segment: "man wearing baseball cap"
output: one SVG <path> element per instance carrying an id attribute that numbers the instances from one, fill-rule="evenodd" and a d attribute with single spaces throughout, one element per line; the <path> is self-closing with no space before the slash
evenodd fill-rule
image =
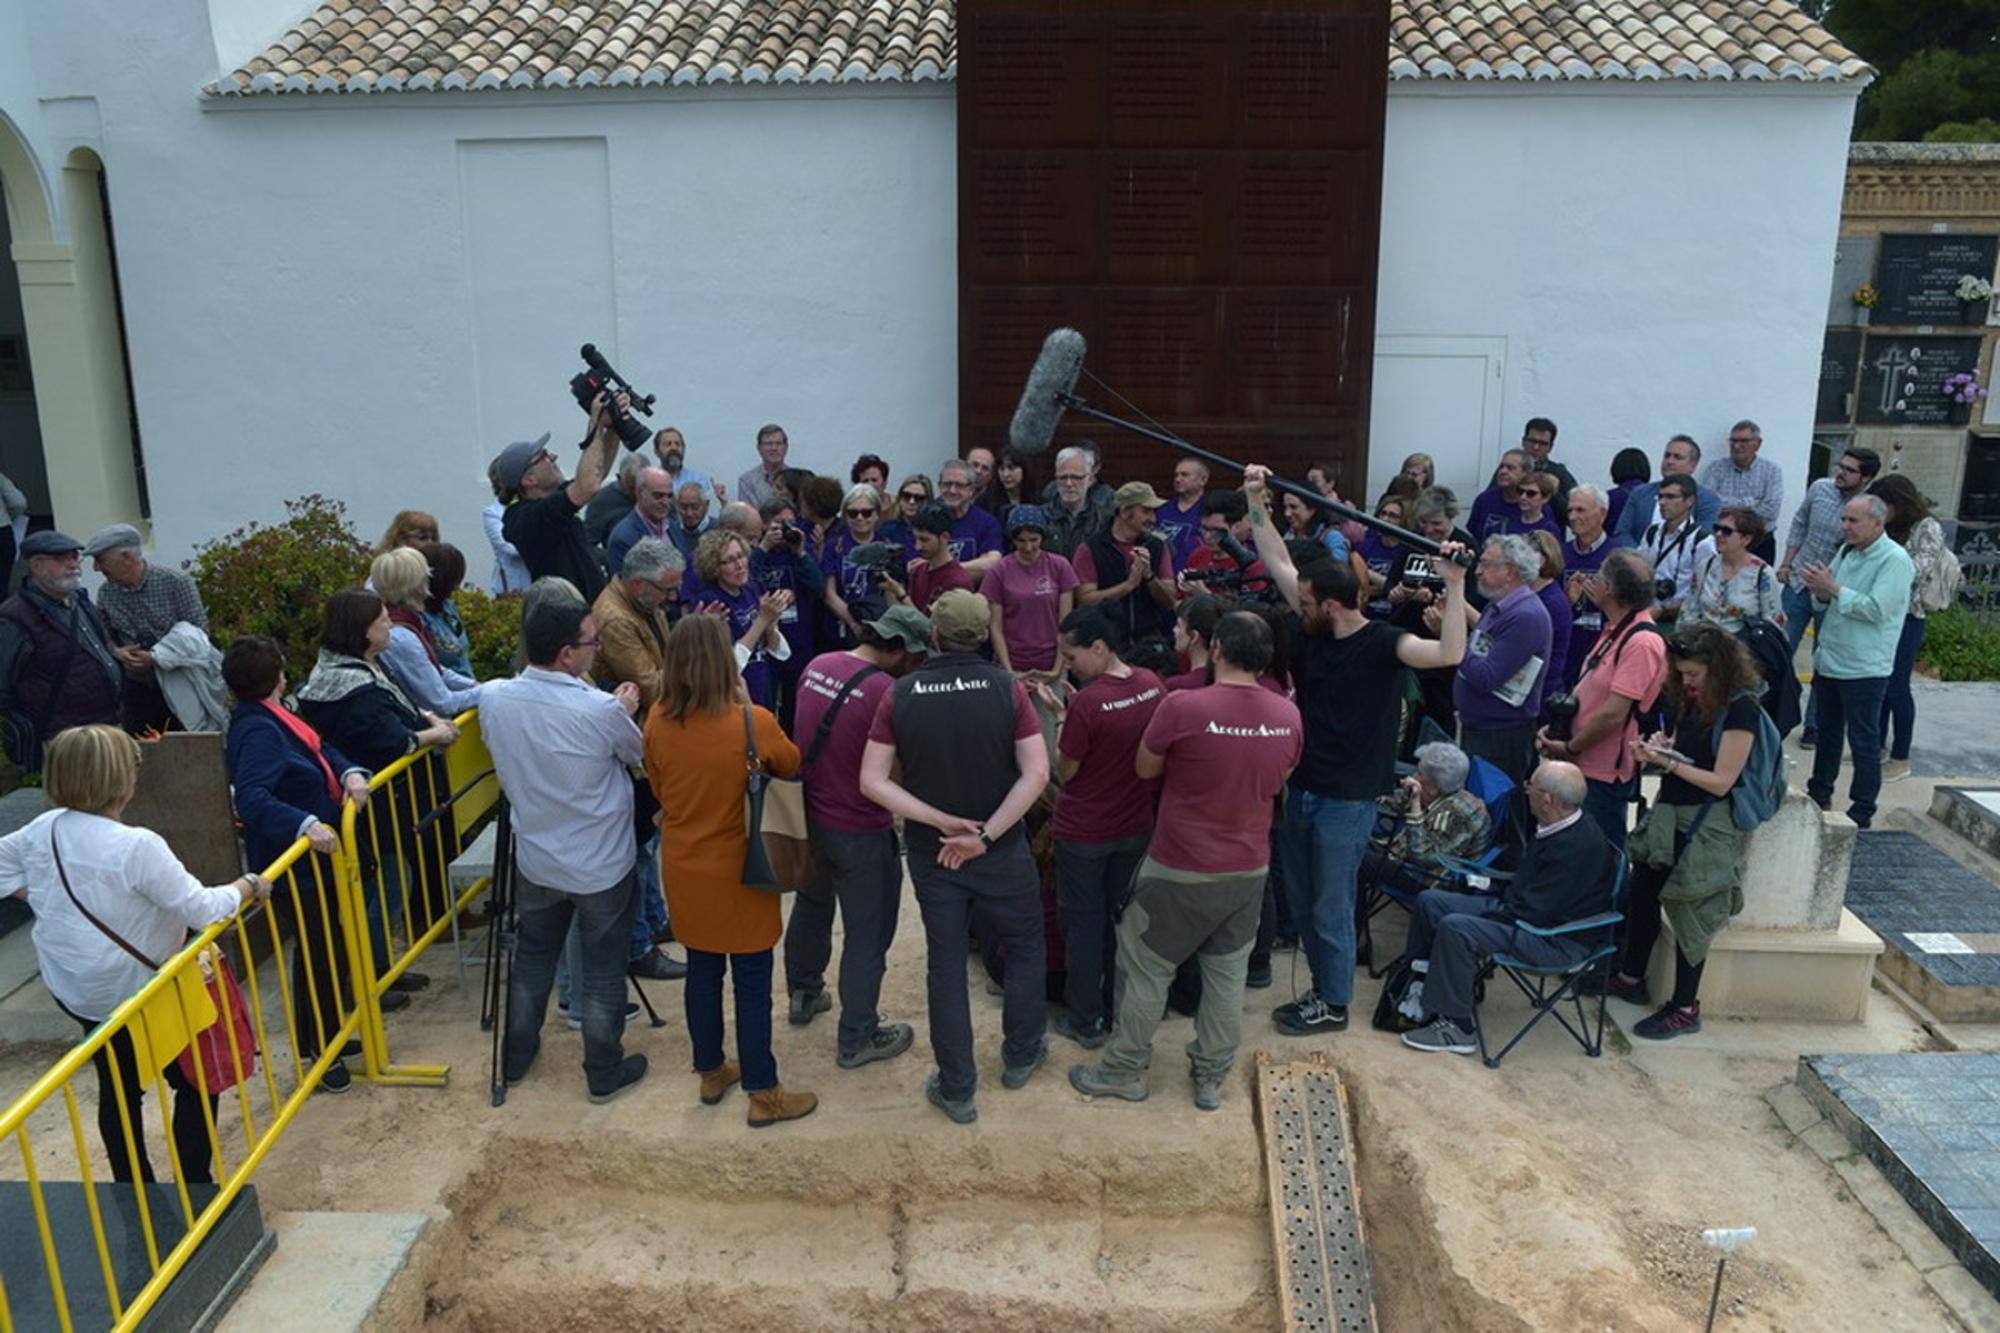
<path id="1" fill-rule="evenodd" d="M 1129 642 L 1172 634 L 1175 602 L 1175 573 L 1171 549 L 1154 532 L 1158 511 L 1166 502 L 1148 483 L 1134 481 L 1119 487 L 1113 497 L 1113 522 L 1086 540 L 1075 552 L 1074 567 L 1079 583 L 1076 601 L 1079 606 L 1100 606 Z"/>
<path id="2" fill-rule="evenodd" d="M 952 589 L 938 597 L 931 609 L 931 657 L 892 686 L 876 709 L 861 766 L 860 793 L 890 813 L 904 817 L 909 866 L 927 937 L 928 1010 L 937 1071 L 927 1084 L 926 1097 L 958 1124 L 976 1120 L 976 1074 L 966 978 L 967 942 L 973 908 L 1006 954 L 1002 1085 L 1022 1088 L 1046 1059 L 1045 956 L 1039 875 L 1021 821 L 1046 785 L 1049 761 L 1038 715 L 1013 674 L 978 655 L 991 623 L 987 601 L 972 592 Z M 891 772 L 900 760 L 901 781 Z"/>
<path id="3" fill-rule="evenodd" d="M 117 725 L 120 721 L 125 670 L 114 651 L 108 629 L 81 586 L 83 543 L 56 530 L 31 533 L 20 546 L 28 570 L 18 592 L 0 605 L 0 717 L 10 758 L 25 772 L 39 772 L 44 743 L 67 728 L 94 723 Z"/>
<path id="4" fill-rule="evenodd" d="M 546 448 L 550 435 L 510 444 L 493 460 L 492 473 L 507 508 L 502 520 L 502 536 L 517 549 L 533 580 L 556 575 L 575 585 L 587 603 L 593 602 L 607 582 L 600 556 L 590 543 L 579 516 L 608 475 L 619 441 L 613 418 L 601 394 L 592 409 L 590 433 L 575 478 L 565 482 L 554 454 Z"/>
<path id="5" fill-rule="evenodd" d="M 874 714 L 895 680 L 911 671 L 930 651 L 929 619 L 908 606 L 891 606 L 877 618 L 859 622 L 860 645 L 815 656 L 800 676 L 794 733 L 805 752 L 802 767 L 811 840 L 820 860 L 821 876 L 795 897 L 783 945 L 791 1024 L 802 1026 L 832 1006 L 823 975 L 832 956 L 832 932 L 836 903 L 845 934 L 837 981 L 841 1004 L 836 1062 L 847 1070 L 899 1055 L 911 1046 L 914 1031 L 905 1023 L 882 1025 L 877 1009 L 888 949 L 896 931 L 901 882 L 892 816 L 860 792 L 861 766 Z"/>

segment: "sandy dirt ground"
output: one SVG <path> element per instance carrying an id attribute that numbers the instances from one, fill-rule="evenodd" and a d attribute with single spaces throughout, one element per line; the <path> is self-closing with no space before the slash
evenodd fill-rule
<path id="1" fill-rule="evenodd" d="M 1250 993 L 1243 1057 L 1219 1114 L 1193 1110 L 1180 1047 L 1192 1033 L 1185 1018 L 1162 1026 L 1146 1104 L 1085 1102 L 1063 1076 L 1084 1053 L 1053 1036 L 1049 1066 L 1018 1093 L 998 1086 L 999 1005 L 976 972 L 971 985 L 982 1072 L 979 1123 L 961 1129 L 924 1103 L 923 942 L 908 894 L 884 997 L 887 1016 L 917 1024 L 919 1046 L 901 1059 L 851 1072 L 835 1068 L 833 1015 L 798 1030 L 777 1019 L 782 1080 L 822 1095 L 820 1112 L 801 1123 L 751 1132 L 740 1092 L 713 1109 L 698 1105 L 676 983 L 650 987 L 668 1025 L 628 1029 L 627 1045 L 653 1061 L 645 1083 L 601 1108 L 584 1100 L 579 1037 L 551 1019 L 540 1062 L 503 1108 L 490 1107 L 476 990 L 462 989 L 444 949 L 426 960 L 436 984 L 389 1023 L 395 1059 L 453 1066 L 444 1090 L 367 1087 L 313 1099 L 256 1177 L 267 1217 L 287 1210 L 426 1211 L 434 1222 L 376 1326 L 482 1329 L 746 1326 L 780 1319 L 813 1327 L 1204 1328 L 1272 1326 L 1278 1310 L 1249 1068 L 1251 1051 L 1325 1054 L 1345 1078 L 1356 1113 L 1360 1184 L 1382 1326 L 1389 1329 L 1667 1329 L 1699 1326 L 1714 1269 L 1701 1228 L 1756 1225 L 1761 1237 L 1728 1269 L 1721 1328 L 1936 1329 L 1954 1326 L 1917 1271 L 1823 1162 L 1792 1140 L 1764 1099 L 1806 1052 L 1922 1050 L 1926 1034 L 1879 993 L 1867 1024 L 1829 1027 L 1713 1020 L 1700 1036 L 1635 1049 L 1614 1034 L 1604 1058 L 1592 1061 L 1547 1024 L 1493 1072 L 1471 1058 L 1418 1054 L 1365 1027 L 1375 988 L 1362 980 L 1353 1031 L 1299 1042 L 1276 1034 L 1267 1014 L 1304 976 L 1304 961 L 1280 952 L 1273 989 Z M 32 1047 L 0 1058 L 0 1082 L 22 1082 L 39 1063 Z M 1500 1020 L 1520 1015 L 1519 1001 L 1497 1000 Z M 1628 1026 L 1640 1013 L 1614 1003 L 1613 1019 Z"/>

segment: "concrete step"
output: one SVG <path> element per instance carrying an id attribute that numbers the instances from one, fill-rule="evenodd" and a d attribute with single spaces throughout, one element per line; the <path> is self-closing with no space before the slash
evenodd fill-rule
<path id="1" fill-rule="evenodd" d="M 359 1333 L 393 1280 L 402 1272 L 430 1220 L 422 1214 L 286 1212 L 272 1218 L 272 1233 L 277 1243 L 273 1254 L 215 1327 L 217 1333 L 270 1333 L 274 1330 L 311 1328 L 319 1333 Z"/>
<path id="2" fill-rule="evenodd" d="M 1880 970 L 1938 1018 L 1948 1021 L 1983 1022 L 2000 1020 L 2000 865 L 1933 817 L 1904 811 L 1885 821 L 1886 827 L 1861 833 L 1857 838 L 1846 905 L 1883 939 Z"/>
<path id="3" fill-rule="evenodd" d="M 1939 786 L 1934 791 L 1930 811 L 1932 818 L 1961 838 L 1988 855 L 2000 858 L 2000 786 L 1966 785 L 1962 786 Z"/>

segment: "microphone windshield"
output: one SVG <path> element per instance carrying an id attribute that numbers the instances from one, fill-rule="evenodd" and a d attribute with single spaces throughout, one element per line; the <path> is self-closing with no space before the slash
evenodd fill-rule
<path id="1" fill-rule="evenodd" d="M 1009 437 L 1012 447 L 1024 455 L 1040 454 L 1050 446 L 1065 409 L 1057 399 L 1072 392 L 1084 363 L 1086 347 L 1084 336 L 1072 328 L 1059 328 L 1048 335 L 1029 375 L 1010 426 Z"/>

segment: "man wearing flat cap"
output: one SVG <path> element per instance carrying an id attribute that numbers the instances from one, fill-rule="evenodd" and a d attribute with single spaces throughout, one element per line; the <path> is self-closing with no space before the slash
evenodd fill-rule
<path id="1" fill-rule="evenodd" d="M 154 566 L 143 554 L 141 533 L 132 525 L 116 524 L 99 531 L 84 546 L 83 553 L 106 579 L 98 593 L 98 607 L 110 632 L 114 653 L 126 672 L 124 719 L 129 730 L 165 729 L 174 716 L 158 684 L 152 650 L 176 624 L 186 622 L 206 632 L 209 622 L 193 578 L 171 567 Z"/>
<path id="2" fill-rule="evenodd" d="M 18 592 L 0 605 L 0 725 L 10 757 L 24 772 L 39 772 L 45 741 L 67 728 L 94 723 L 118 725 L 126 670 L 116 654 L 104 620 L 81 587 L 83 543 L 56 530 L 31 533 L 20 547 L 27 571 Z"/>

